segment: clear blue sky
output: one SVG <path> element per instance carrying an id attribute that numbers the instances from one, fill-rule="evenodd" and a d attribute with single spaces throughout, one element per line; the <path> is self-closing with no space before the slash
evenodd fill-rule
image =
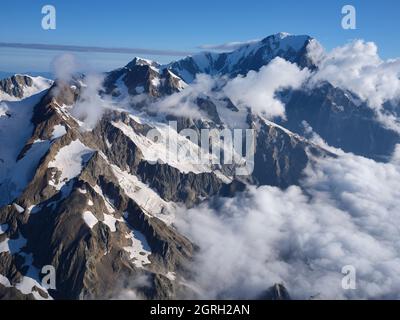
<path id="1" fill-rule="evenodd" d="M 83 1 L 67 0 L 22 0 L 16 1 L 2 0 L 0 16 L 0 42 L 35 43 L 111 47 L 128 47 L 170 50 L 197 51 L 199 45 L 210 44 L 219 44 L 232 41 L 242 41 L 260 38 L 282 31 L 294 34 L 308 34 L 318 39 L 325 47 L 329 49 L 355 38 L 360 38 L 376 42 L 383 58 L 400 57 L 400 42 L 398 36 L 400 29 L 400 1 L 396 0 L 324 0 L 280 0 L 276 1 L 256 0 L 237 1 L 233 0 L 168 0 L 150 1 L 122 0 L 102 1 L 87 0 Z M 47 71 L 48 61 L 58 52 L 47 52 L 31 50 L 0 48 L 0 71 Z M 111 54 L 86 54 L 78 54 L 95 68 L 110 68 L 119 66 L 131 60 L 131 55 Z M 46 4 L 53 4 L 57 10 L 57 30 L 44 31 L 41 27 L 41 7 Z M 357 10 L 357 30 L 342 30 L 341 25 L 341 7 L 346 4 L 353 4 Z M 156 59 L 166 62 L 177 57 L 160 56 Z"/>

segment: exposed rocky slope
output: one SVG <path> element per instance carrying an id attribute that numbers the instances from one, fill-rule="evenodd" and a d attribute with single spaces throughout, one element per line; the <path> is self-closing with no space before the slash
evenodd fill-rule
<path id="1" fill-rule="evenodd" d="M 52 81 L 41 77 L 33 77 L 26 75 L 14 75 L 10 77 L 0 80 L 0 100 L 14 100 L 28 97 L 47 88 L 51 85 Z"/>
<path id="2" fill-rule="evenodd" d="M 394 151 L 395 145 L 399 142 L 400 137 L 397 132 L 385 127 L 377 121 L 374 111 L 352 93 L 333 87 L 330 83 L 325 83 L 319 87 L 308 91 L 302 90 L 291 92 L 285 106 L 287 119 L 279 122 L 289 130 L 304 135 L 304 125 L 308 125 L 324 139 L 329 145 L 340 148 L 345 151 L 371 158 L 378 161 L 386 161 L 390 158 Z"/>

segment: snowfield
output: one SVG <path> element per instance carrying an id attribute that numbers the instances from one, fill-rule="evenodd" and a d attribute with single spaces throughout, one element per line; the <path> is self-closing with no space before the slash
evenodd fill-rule
<path id="1" fill-rule="evenodd" d="M 53 168 L 62 173 L 57 182 L 53 180 L 48 182 L 58 190 L 60 190 L 65 184 L 67 182 L 75 177 L 81 173 L 83 163 L 87 162 L 90 158 L 94 151 L 83 144 L 78 140 L 75 140 L 68 145 L 60 149 L 54 159 L 49 163 L 48 168 Z"/>

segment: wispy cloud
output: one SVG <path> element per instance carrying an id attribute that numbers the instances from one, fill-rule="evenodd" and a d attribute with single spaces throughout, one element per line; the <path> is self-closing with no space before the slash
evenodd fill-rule
<path id="1" fill-rule="evenodd" d="M 186 51 L 158 49 L 140 48 L 113 47 L 84 46 L 71 45 L 49 44 L 25 43 L 10 43 L 0 42 L 0 47 L 15 48 L 27 49 L 44 50 L 60 51 L 81 52 L 111 53 L 130 54 L 158 55 L 163 56 L 186 56 L 194 53 L 192 52 Z"/>
<path id="2" fill-rule="evenodd" d="M 259 41 L 261 41 L 257 39 L 253 40 L 252 40 L 241 42 L 231 42 L 220 44 L 209 44 L 201 45 L 197 47 L 198 49 L 207 50 L 226 51 L 232 51 L 242 46 L 255 43 Z"/>

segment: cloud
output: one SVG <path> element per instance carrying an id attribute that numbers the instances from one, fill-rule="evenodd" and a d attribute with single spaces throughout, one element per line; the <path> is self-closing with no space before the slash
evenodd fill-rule
<path id="1" fill-rule="evenodd" d="M 78 74 L 84 71 L 88 72 L 83 79 L 80 80 L 81 86 L 81 92 L 78 100 L 74 105 L 71 111 L 71 114 L 83 122 L 82 127 L 87 130 L 92 130 L 101 118 L 106 110 L 114 108 L 110 100 L 106 98 L 102 98 L 99 93 L 103 88 L 104 74 L 100 74 L 90 70 L 90 66 L 86 65 L 77 59 L 75 55 L 67 53 L 56 57 L 51 63 L 56 79 L 60 80 L 66 83 L 70 83 Z"/>
<path id="2" fill-rule="evenodd" d="M 205 117 L 206 115 L 202 113 L 195 101 L 198 97 L 210 95 L 212 90 L 217 83 L 218 79 L 205 74 L 198 74 L 192 84 L 181 91 L 168 96 L 157 101 L 151 104 L 148 109 L 153 112 L 170 114 L 177 116 L 184 116 L 196 119 L 197 118 Z"/>
<path id="3" fill-rule="evenodd" d="M 281 117 L 285 117 L 285 106 L 276 96 L 276 92 L 283 89 L 298 89 L 311 73 L 306 69 L 300 70 L 296 65 L 278 57 L 273 60 L 267 65 L 261 68 L 259 72 L 253 71 L 248 72 L 246 76 L 238 76 L 232 80 L 225 86 L 224 91 L 236 105 L 243 107 L 250 107 L 256 113 L 263 113 L 268 118 Z"/>
<path id="4" fill-rule="evenodd" d="M 384 164 L 337 150 L 339 157 L 319 160 L 305 170 L 306 177 L 301 187 L 291 186 L 286 191 L 271 186 L 251 187 L 247 192 L 235 198 L 222 200 L 214 207 L 203 205 L 180 214 L 177 227 L 201 247 L 193 265 L 196 276 L 193 284 L 198 288 L 203 298 L 255 298 L 273 284 L 284 283 L 293 298 L 306 299 L 311 297 L 336 299 L 357 298 L 400 298 L 399 288 L 400 284 L 400 244 L 398 235 L 400 222 L 400 187 L 399 146 L 392 162 Z M 345 290 L 341 288 L 342 277 L 341 270 L 344 265 L 353 265 L 356 269 L 356 290 Z"/>
<path id="5" fill-rule="evenodd" d="M 75 55 L 69 53 L 65 53 L 55 57 L 51 63 L 51 67 L 52 71 L 55 76 L 55 78 L 64 81 L 70 81 L 75 74 L 83 69 L 83 65 L 78 61 Z"/>
<path id="6" fill-rule="evenodd" d="M 310 86 L 314 86 L 323 81 L 327 81 L 340 88 L 349 90 L 356 94 L 363 100 L 367 102 L 370 107 L 376 111 L 377 115 L 377 119 L 387 126 L 400 132 L 400 127 L 397 118 L 384 109 L 384 103 L 389 101 L 398 104 L 400 96 L 400 59 L 383 60 L 379 57 L 377 46 L 372 42 L 366 42 L 362 40 L 357 40 L 342 46 L 336 48 L 329 52 L 325 52 L 319 45 L 312 43 L 308 49 L 309 55 L 316 63 L 318 67 L 318 71 L 312 75 Z"/>
<path id="7" fill-rule="evenodd" d="M 149 290 L 152 286 L 150 279 L 148 275 L 140 275 L 135 277 L 130 277 L 125 279 L 115 287 L 113 289 L 116 294 L 112 296 L 109 300 L 142 300 L 146 298 L 139 292 L 143 292 L 144 289 Z"/>
<path id="8" fill-rule="evenodd" d="M 90 130 L 94 128 L 99 120 L 101 119 L 105 111 L 112 108 L 112 104 L 108 100 L 102 99 L 99 93 L 102 88 L 104 77 L 105 76 L 93 73 L 87 75 L 84 80 L 85 85 L 82 89 L 81 95 L 71 111 L 72 115 L 83 121 L 83 125 L 84 129 Z"/>
<path id="9" fill-rule="evenodd" d="M 282 89 L 316 89 L 322 82 L 327 81 L 336 86 L 354 93 L 371 108 L 375 111 L 377 120 L 390 129 L 400 132 L 400 124 L 398 120 L 398 114 L 392 112 L 385 107 L 385 102 L 390 102 L 397 106 L 400 100 L 400 59 L 383 60 L 379 57 L 377 47 L 374 43 L 357 40 L 327 52 L 323 48 L 316 40 L 311 40 L 307 48 L 309 57 L 319 68 L 313 72 L 307 68 L 301 69 L 296 65 L 278 57 L 258 71 L 249 71 L 245 77 L 240 75 L 228 81 L 224 80 L 226 84 L 222 91 L 239 107 L 250 107 L 253 112 L 263 114 L 268 118 L 285 117 L 285 104 L 276 96 Z M 161 110 L 189 116 L 193 112 L 198 110 L 192 102 L 195 94 L 213 95 L 208 91 L 216 83 L 221 83 L 218 77 L 211 78 L 205 75 L 198 75 L 197 89 L 189 88 L 164 100 L 156 106 Z M 225 45 L 214 46 L 215 48 L 224 49 L 247 43 L 233 43 Z M 200 115 L 196 112 L 195 117 Z"/>
<path id="10" fill-rule="evenodd" d="M 109 53 L 132 54 L 154 55 L 167 56 L 185 56 L 193 54 L 193 52 L 186 51 L 170 50 L 157 49 L 141 48 L 132 48 L 110 47 L 85 46 L 69 45 L 47 44 L 9 43 L 0 42 L 0 47 L 14 48 L 33 49 L 39 50 L 62 51 L 80 52 L 103 53 Z"/>
<path id="11" fill-rule="evenodd" d="M 5 116 L 6 116 L 8 111 L 9 111 L 9 109 L 6 103 L 4 102 L 0 102 L 0 117 Z"/>
<path id="12" fill-rule="evenodd" d="M 232 51 L 237 49 L 243 46 L 250 45 L 256 43 L 260 41 L 259 39 L 254 39 L 256 40 L 252 40 L 241 42 L 230 42 L 222 44 L 214 44 L 216 45 L 211 44 L 207 44 L 198 46 L 199 49 L 206 50 L 226 51 Z"/>

